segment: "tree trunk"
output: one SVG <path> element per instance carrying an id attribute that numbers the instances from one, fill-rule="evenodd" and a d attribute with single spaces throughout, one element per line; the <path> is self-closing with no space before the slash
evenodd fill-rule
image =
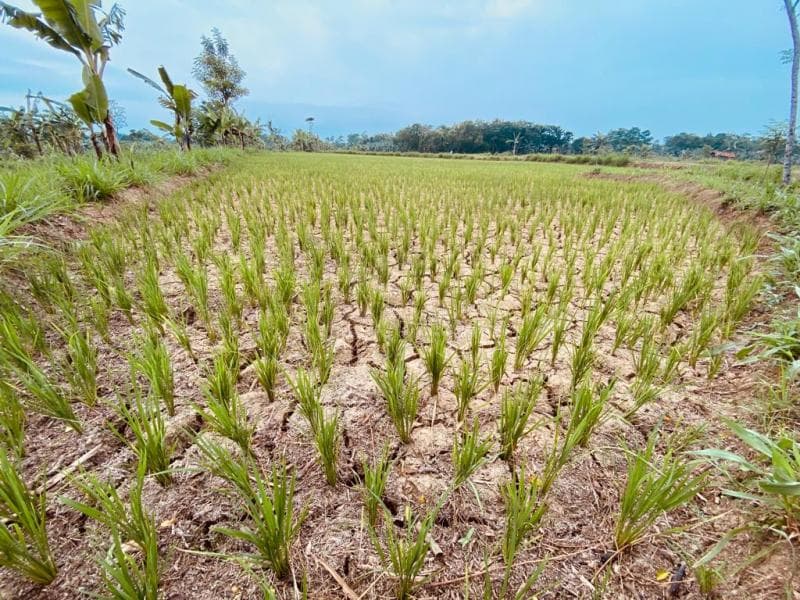
<path id="1" fill-rule="evenodd" d="M 118 158 L 120 153 L 120 147 L 116 130 L 111 113 L 109 112 L 104 120 L 105 132 L 105 136 L 107 140 L 109 148 L 109 151 L 113 156 Z"/>
<path id="2" fill-rule="evenodd" d="M 90 135 L 90 138 L 97 157 L 98 159 L 102 159 L 103 153 L 99 142 L 96 133 L 92 131 Z"/>
<path id="3" fill-rule="evenodd" d="M 798 74 L 800 70 L 800 34 L 798 27 L 796 8 L 798 0 L 784 0 L 791 31 L 793 45 L 791 75 L 791 88 L 790 111 L 783 166 L 783 183 L 788 186 L 791 182 L 793 156 L 796 131 L 798 94 Z"/>

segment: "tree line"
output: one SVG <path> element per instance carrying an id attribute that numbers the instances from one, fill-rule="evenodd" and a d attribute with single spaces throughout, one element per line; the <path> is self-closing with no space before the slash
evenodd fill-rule
<path id="1" fill-rule="evenodd" d="M 347 136 L 330 137 L 306 148 L 310 150 L 342 149 L 372 152 L 399 152 L 477 154 L 504 154 L 520 155 L 544 153 L 579 154 L 623 153 L 639 156 L 655 155 L 677 157 L 697 157 L 710 156 L 715 151 L 731 152 L 741 159 L 762 159 L 778 163 L 782 158 L 786 135 L 786 126 L 772 124 L 759 136 L 731 133 L 710 133 L 702 135 L 684 132 L 665 137 L 663 141 L 656 140 L 648 129 L 636 127 L 618 128 L 588 136 L 575 137 L 573 133 L 557 125 L 545 125 L 524 121 L 495 120 L 491 121 L 470 120 L 447 126 L 434 127 L 417 123 L 400 129 L 393 133 L 354 133 Z"/>

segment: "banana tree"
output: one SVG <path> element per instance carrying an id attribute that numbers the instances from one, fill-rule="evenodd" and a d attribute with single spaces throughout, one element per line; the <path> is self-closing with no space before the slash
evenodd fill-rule
<path id="1" fill-rule="evenodd" d="M 75 56 L 81 63 L 84 89 L 70 97 L 69 101 L 75 112 L 88 126 L 97 152 L 99 151 L 94 131 L 95 124 L 104 129 L 103 141 L 109 153 L 118 157 L 120 149 L 115 126 L 109 108 L 108 96 L 102 78 L 109 59 L 110 48 L 120 43 L 124 26 L 124 11 L 115 3 L 107 13 L 102 11 L 102 0 L 31 0 L 41 12 L 37 13 L 27 12 L 0 0 L 0 19 L 13 27 L 27 30 L 56 49 L 67 52 Z"/>
<path id="2" fill-rule="evenodd" d="M 170 125 L 160 120 L 150 120 L 152 125 L 173 135 L 182 148 L 186 150 L 191 150 L 193 128 L 192 123 L 192 100 L 197 97 L 196 93 L 183 84 L 174 84 L 168 74 L 164 66 L 160 66 L 158 72 L 163 86 L 145 75 L 132 69 L 127 69 L 131 74 L 140 79 L 161 93 L 159 101 L 164 107 L 172 111 L 174 116 L 174 124 Z"/>

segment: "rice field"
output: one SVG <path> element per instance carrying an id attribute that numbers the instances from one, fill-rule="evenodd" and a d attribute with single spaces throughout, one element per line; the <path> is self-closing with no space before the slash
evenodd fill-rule
<path id="1" fill-rule="evenodd" d="M 705 450 L 732 444 L 725 418 L 741 419 L 753 382 L 725 345 L 735 340 L 765 281 L 756 255 L 761 234 L 743 223 L 724 224 L 706 207 L 651 183 L 595 178 L 591 166 L 364 156 L 259 153 L 238 157 L 226 168 L 165 195 L 134 202 L 60 252 L 39 253 L 10 274 L 0 300 L 0 472 L 0 596 L 14 598 L 409 598 L 705 597 L 710 593 L 773 598 L 786 581 L 784 557 L 722 579 L 711 558 L 737 562 L 756 552 L 740 539 L 710 556 L 741 510 Z"/>

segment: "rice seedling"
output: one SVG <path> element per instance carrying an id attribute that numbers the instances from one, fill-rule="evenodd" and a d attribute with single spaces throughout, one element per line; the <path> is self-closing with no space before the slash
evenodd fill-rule
<path id="1" fill-rule="evenodd" d="M 368 308 L 373 300 L 373 293 L 367 281 L 365 273 L 361 273 L 356 286 L 356 302 L 359 309 L 359 313 L 361 317 L 364 317 Z"/>
<path id="2" fill-rule="evenodd" d="M 4 381 L 0 381 L 0 447 L 5 447 L 19 459 L 25 456 L 25 436 L 26 414 L 22 403 L 12 387 Z"/>
<path id="3" fill-rule="evenodd" d="M 382 530 L 385 540 L 381 540 L 379 532 L 374 529 L 370 529 L 373 545 L 382 562 L 387 566 L 395 580 L 395 595 L 398 600 L 405 600 L 411 597 L 413 591 L 419 583 L 418 578 L 421 572 L 430 549 L 430 534 L 433 528 L 435 516 L 435 512 L 429 513 L 424 519 L 420 520 L 413 514 L 410 508 L 406 507 L 404 518 L 405 526 L 405 534 L 401 536 L 397 533 L 392 519 L 388 516 L 384 520 L 384 526 Z"/>
<path id="4" fill-rule="evenodd" d="M 519 550 L 526 539 L 539 525 L 547 509 L 547 505 L 541 497 L 536 478 L 527 476 L 523 468 L 514 474 L 511 480 L 505 483 L 501 488 L 505 509 L 505 527 L 501 544 L 501 550 L 505 565 L 504 577 L 499 597 L 505 597 L 507 592 L 514 561 Z"/>
<path id="5" fill-rule="evenodd" d="M 628 450 L 628 471 L 626 483 L 621 496 L 620 509 L 615 528 L 615 543 L 618 553 L 641 541 L 660 516 L 673 509 L 691 502 L 704 487 L 707 479 L 707 473 L 695 473 L 697 462 L 684 460 L 668 447 L 661 461 L 656 462 L 655 449 L 658 438 L 658 429 L 654 429 L 649 436 L 644 450 L 638 452 Z"/>
<path id="6" fill-rule="evenodd" d="M 236 394 L 236 388 L 238 377 L 238 355 L 233 357 L 223 352 L 219 352 L 214 357 L 211 367 L 206 376 L 206 382 L 204 387 L 204 391 L 207 396 L 211 396 L 218 401 L 226 404 L 230 403 Z"/>
<path id="7" fill-rule="evenodd" d="M 431 379 L 431 386 L 430 390 L 431 396 L 437 396 L 440 380 L 448 361 L 446 356 L 447 340 L 447 335 L 443 327 L 437 323 L 430 328 L 428 345 L 421 349 L 420 354 L 426 369 Z"/>
<path id="8" fill-rule="evenodd" d="M 236 493 L 246 498 L 252 498 L 255 494 L 250 471 L 251 463 L 247 455 L 235 456 L 223 445 L 204 435 L 197 435 L 193 442 L 203 456 L 202 466 L 213 475 L 222 479 L 234 486 Z"/>
<path id="9" fill-rule="evenodd" d="M 321 386 L 328 382 L 333 366 L 335 358 L 333 344 L 330 342 L 323 342 L 319 341 L 313 346 L 312 353 L 312 364 L 317 372 L 317 380 Z"/>
<path id="10" fill-rule="evenodd" d="M 133 374 L 140 373 L 144 375 L 148 381 L 152 395 L 162 402 L 170 416 L 175 416 L 175 392 L 174 375 L 169 353 L 163 341 L 153 336 L 146 336 L 140 352 L 130 357 L 131 369 Z"/>
<path id="11" fill-rule="evenodd" d="M 158 401 L 150 396 L 142 398 L 141 389 L 134 383 L 131 390 L 133 398 L 131 406 L 122 398 L 118 397 L 115 410 L 132 434 L 134 439 L 130 441 L 119 431 L 115 429 L 116 436 L 127 445 L 136 456 L 139 461 L 143 463 L 147 473 L 153 474 L 158 482 L 163 486 L 168 485 L 172 480 L 170 469 L 170 462 L 173 449 L 167 442 L 165 422 Z"/>
<path id="12" fill-rule="evenodd" d="M 485 462 L 493 444 L 491 439 L 480 439 L 478 421 L 474 420 L 472 429 L 466 431 L 460 436 L 455 436 L 452 452 L 452 460 L 454 472 L 453 487 L 457 488 L 464 484 Z"/>
<path id="13" fill-rule="evenodd" d="M 118 600 L 157 600 L 159 596 L 160 563 L 158 553 L 158 542 L 155 524 L 151 520 L 146 530 L 146 534 L 141 543 L 137 545 L 142 555 L 141 562 L 134 553 L 126 549 L 126 545 L 116 531 L 112 532 L 112 545 L 106 556 L 100 559 L 101 576 L 108 597 Z"/>
<path id="14" fill-rule="evenodd" d="M 58 570 L 49 545 L 46 524 L 46 497 L 44 492 L 36 495 L 26 484 L 3 446 L 0 445 L 0 566 L 10 569 L 38 584 L 47 585 L 55 579 Z"/>
<path id="15" fill-rule="evenodd" d="M 214 261 L 220 274 L 220 289 L 224 305 L 223 309 L 233 322 L 240 324 L 244 307 L 239 295 L 236 287 L 237 283 L 236 268 L 230 258 L 227 254 L 214 255 Z"/>
<path id="16" fill-rule="evenodd" d="M 69 401 L 63 393 L 33 360 L 28 352 L 24 347 L 16 330 L 7 319 L 1 319 L 0 324 L 0 340 L 4 343 L 0 348 L 0 366 L 14 374 L 27 394 L 24 401 L 27 408 L 32 411 L 63 422 L 69 427 L 78 433 L 82 433 L 82 427 Z"/>
<path id="17" fill-rule="evenodd" d="M 255 360 L 253 364 L 258 382 L 267 394 L 270 402 L 274 402 L 275 398 L 275 386 L 278 369 L 279 368 L 278 361 L 272 356 L 262 356 Z"/>
<path id="18" fill-rule="evenodd" d="M 379 388 L 387 404 L 387 410 L 402 442 L 406 444 L 410 442 L 411 431 L 416 420 L 419 408 L 419 388 L 416 381 L 406 381 L 405 363 L 401 361 L 392 364 L 388 364 L 385 372 L 373 370 L 372 377 Z"/>
<path id="19" fill-rule="evenodd" d="M 575 449 L 579 447 L 585 447 L 594 429 L 601 420 L 603 411 L 615 384 L 613 380 L 609 385 L 593 387 L 588 384 L 584 384 L 572 393 L 570 417 L 562 436 L 560 425 L 564 418 L 559 406 L 556 419 L 552 446 L 546 456 L 539 487 L 541 493 L 544 497 L 550 490 L 562 469 L 567 465 Z"/>
<path id="20" fill-rule="evenodd" d="M 529 426 L 528 422 L 541 392 L 541 382 L 534 382 L 519 386 L 513 390 L 505 392 L 501 401 L 500 418 L 498 424 L 500 440 L 500 457 L 507 461 L 511 460 L 520 440 L 534 428 L 535 424 Z"/>
<path id="21" fill-rule="evenodd" d="M 508 356 L 505 345 L 505 333 L 497 341 L 490 359 L 490 377 L 493 387 L 495 393 L 497 393 L 505 373 Z"/>
<path id="22" fill-rule="evenodd" d="M 482 387 L 479 381 L 479 372 L 476 363 L 472 363 L 462 360 L 459 370 L 454 375 L 454 392 L 457 402 L 457 417 L 458 421 L 463 422 L 469 409 L 471 400 L 479 393 Z"/>
<path id="23" fill-rule="evenodd" d="M 472 365 L 477 369 L 479 364 L 479 357 L 481 348 L 482 334 L 482 329 L 480 323 L 475 322 L 472 327 L 470 339 L 470 356 Z"/>
<path id="24" fill-rule="evenodd" d="M 541 304 L 533 313 L 529 313 L 524 319 L 517 335 L 515 356 L 514 361 L 514 370 L 518 372 L 536 348 L 544 339 L 547 335 L 549 325 L 547 315 L 547 305 Z"/>
<path id="25" fill-rule="evenodd" d="M 335 486 L 337 479 L 337 465 L 340 448 L 340 444 L 341 432 L 339 426 L 339 415 L 335 413 L 332 417 L 326 418 L 322 412 L 318 417 L 318 421 L 314 427 L 312 427 L 315 445 L 317 449 L 320 463 L 323 468 L 328 485 Z"/>
<path id="26" fill-rule="evenodd" d="M 363 500 L 367 516 L 367 523 L 370 528 L 376 528 L 379 516 L 385 508 L 382 500 L 391 465 L 388 445 L 385 445 L 379 458 L 372 463 L 364 462 L 362 464 L 364 478 L 362 483 L 363 487 Z"/>
<path id="27" fill-rule="evenodd" d="M 215 527 L 215 531 L 252 545 L 256 550 L 257 554 L 255 558 L 268 565 L 278 578 L 286 578 L 290 573 L 290 555 L 291 547 L 307 514 L 307 510 L 303 509 L 297 514 L 294 504 L 294 497 L 296 481 L 294 473 L 290 474 L 284 462 L 272 468 L 270 476 L 266 478 L 257 472 L 253 473 L 252 494 L 243 494 L 240 498 L 245 511 L 252 522 L 252 527 L 244 527 L 237 529 L 222 527 Z"/>
<path id="28" fill-rule="evenodd" d="M 160 329 L 164 320 L 168 318 L 169 314 L 169 309 L 164 298 L 159 281 L 159 277 L 158 262 L 154 255 L 150 253 L 143 269 L 140 273 L 138 284 L 139 290 L 142 300 L 142 310 L 151 322 Z"/>
<path id="29" fill-rule="evenodd" d="M 315 436 L 323 419 L 322 405 L 320 401 L 321 391 L 320 387 L 303 368 L 297 370 L 294 380 L 287 376 L 288 381 L 298 403 L 301 413 L 306 419 L 309 424 L 312 434 Z"/>
<path id="30" fill-rule="evenodd" d="M 195 404 L 194 409 L 207 425 L 218 434 L 231 440 L 239 446 L 244 454 L 250 454 L 252 437 L 255 429 L 248 422 L 247 413 L 238 395 L 234 393 L 230 398 L 223 399 L 216 396 L 207 389 L 205 393 L 205 408 Z"/>
<path id="31" fill-rule="evenodd" d="M 385 300 L 382 292 L 378 289 L 374 289 L 371 294 L 370 307 L 370 312 L 372 319 L 373 327 L 377 328 L 382 319 L 385 307 Z"/>
<path id="32" fill-rule="evenodd" d="M 93 345 L 88 332 L 77 329 L 67 336 L 67 354 L 69 362 L 66 370 L 69 381 L 74 392 L 87 406 L 93 407 L 97 400 L 97 374 L 98 370 L 97 359 L 97 348 Z"/>

